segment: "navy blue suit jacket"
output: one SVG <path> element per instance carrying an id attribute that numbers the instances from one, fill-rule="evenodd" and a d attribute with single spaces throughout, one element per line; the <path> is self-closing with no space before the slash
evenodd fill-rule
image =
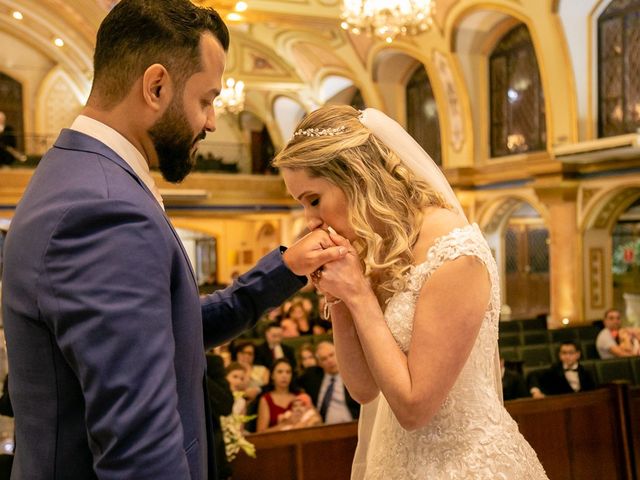
<path id="1" fill-rule="evenodd" d="M 183 247 L 163 210 L 127 164 L 103 143 L 76 131 L 63 130 L 54 147 L 43 157 L 15 213 L 6 239 L 3 280 L 3 312 L 11 375 L 9 387 L 15 411 L 17 448 L 12 479 L 23 479 L 202 479 L 215 472 L 205 398 L 205 348 L 232 338 L 255 323 L 264 310 L 283 301 L 303 285 L 303 279 L 292 274 L 282 262 L 280 251 L 274 251 L 227 289 L 200 300 L 193 272 Z"/>

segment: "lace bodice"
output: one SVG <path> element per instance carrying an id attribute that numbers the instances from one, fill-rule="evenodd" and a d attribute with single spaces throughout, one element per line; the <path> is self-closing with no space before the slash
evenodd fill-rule
<path id="1" fill-rule="evenodd" d="M 370 438 L 361 438 L 360 442 L 368 442 L 365 479 L 445 479 L 450 480 L 493 479 L 543 479 L 547 478 L 534 452 L 518 431 L 517 426 L 502 405 L 500 385 L 496 378 L 498 370 L 497 346 L 500 299 L 497 268 L 490 250 L 478 226 L 474 224 L 457 229 L 437 239 L 428 251 L 426 260 L 410 269 L 405 279 L 405 288 L 389 299 L 385 314 L 385 320 L 398 345 L 404 352 L 408 352 L 411 339 L 416 302 L 422 287 L 428 278 L 444 263 L 462 256 L 473 256 L 486 266 L 491 284 L 490 300 L 474 346 L 466 363 L 440 409 L 427 427 L 411 432 L 404 430 L 397 421 L 384 396 L 380 395 Z M 354 479 L 363 477 L 363 469 L 354 463 Z M 359 443 L 358 449 L 367 448 Z"/>

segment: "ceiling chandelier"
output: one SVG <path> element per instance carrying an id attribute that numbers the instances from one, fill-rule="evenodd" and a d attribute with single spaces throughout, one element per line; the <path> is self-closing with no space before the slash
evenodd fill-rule
<path id="1" fill-rule="evenodd" d="M 351 30 L 355 35 L 363 32 L 369 35 L 373 34 L 390 44 L 398 35 L 413 35 L 428 30 L 432 24 L 435 11 L 435 0 L 344 0 L 341 17 L 342 21 L 341 26 L 346 30 Z"/>
<path id="2" fill-rule="evenodd" d="M 214 101 L 214 106 L 217 111 L 222 114 L 223 113 L 237 114 L 241 112 L 244 108 L 245 95 L 244 90 L 244 82 L 239 80 L 237 82 L 231 77 L 226 80 L 226 85 L 221 91 L 218 97 Z"/>

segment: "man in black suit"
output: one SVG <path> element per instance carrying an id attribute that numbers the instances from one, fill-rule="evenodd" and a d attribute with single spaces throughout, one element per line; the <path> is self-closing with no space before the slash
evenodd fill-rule
<path id="1" fill-rule="evenodd" d="M 255 355 L 254 364 L 263 365 L 270 370 L 274 361 L 280 358 L 286 358 L 291 365 L 293 371 L 295 371 L 296 365 L 295 353 L 292 348 L 281 343 L 283 338 L 282 329 L 277 322 L 272 322 L 267 325 L 264 334 L 266 340 L 255 348 Z"/>
<path id="2" fill-rule="evenodd" d="M 530 390 L 534 398 L 542 398 L 547 395 L 553 395 L 571 393 L 592 390 L 596 388 L 596 384 L 591 374 L 582 366 L 579 363 L 581 352 L 580 348 L 576 342 L 570 341 L 561 342 L 558 352 L 559 361 L 554 364 L 548 369 L 541 372 L 530 380 Z"/>
<path id="3" fill-rule="evenodd" d="M 319 367 L 308 367 L 299 380 L 299 384 L 309 394 L 322 417 L 325 424 L 331 424 L 347 422 L 357 419 L 359 415 L 360 406 L 349 394 L 343 382 L 339 372 L 333 343 L 326 341 L 318 344 L 316 348 L 316 356 Z"/>

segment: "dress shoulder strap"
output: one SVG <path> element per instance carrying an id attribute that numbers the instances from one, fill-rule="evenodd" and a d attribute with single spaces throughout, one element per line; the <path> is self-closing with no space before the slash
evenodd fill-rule
<path id="1" fill-rule="evenodd" d="M 457 228 L 446 234 L 437 238 L 427 252 L 426 260 L 410 269 L 407 280 L 407 288 L 415 291 L 420 290 L 425 281 L 440 267 L 446 262 L 454 260 L 462 256 L 473 256 L 483 263 L 490 273 L 492 284 L 496 281 L 497 271 L 493 257 L 485 239 L 477 224 L 474 223 L 463 227 Z"/>

